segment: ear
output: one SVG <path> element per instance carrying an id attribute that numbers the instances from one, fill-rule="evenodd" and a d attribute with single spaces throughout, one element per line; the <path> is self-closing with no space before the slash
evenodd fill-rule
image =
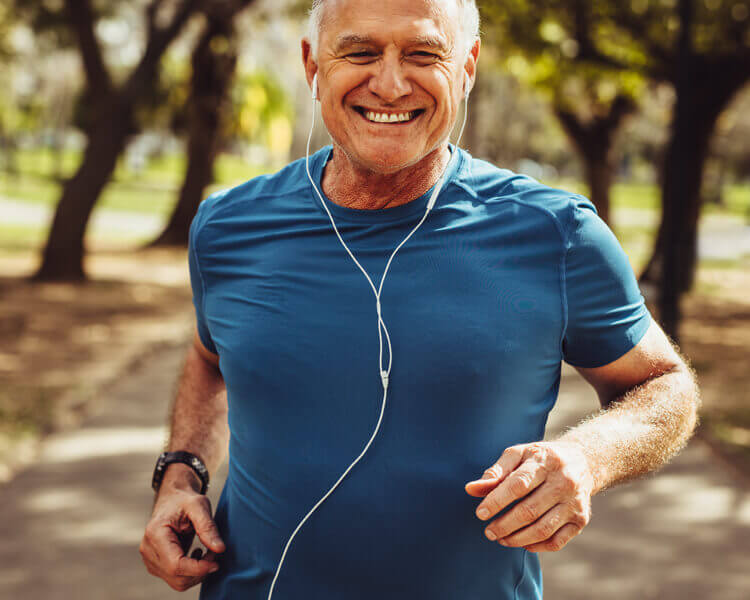
<path id="1" fill-rule="evenodd" d="M 463 94 L 467 96 L 475 84 L 477 64 L 479 58 L 481 45 L 481 41 L 477 39 L 471 49 L 468 56 L 464 67 L 465 71 L 465 79 L 467 88 Z"/>
<path id="2" fill-rule="evenodd" d="M 312 91 L 313 80 L 318 71 L 318 67 L 312 54 L 312 48 L 308 39 L 304 38 L 301 43 L 303 66 L 304 67 L 307 81 Z"/>

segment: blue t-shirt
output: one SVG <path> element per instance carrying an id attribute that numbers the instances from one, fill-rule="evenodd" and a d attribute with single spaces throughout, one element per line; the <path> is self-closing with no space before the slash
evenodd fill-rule
<path id="1" fill-rule="evenodd" d="M 602 366 L 620 357 L 641 340 L 651 320 L 625 252 L 587 199 L 483 162 L 458 149 L 436 204 L 424 223 L 395 256 L 381 293 L 382 313 L 391 337 L 393 360 L 387 403 L 380 429 L 367 453 L 300 529 L 289 548 L 273 591 L 275 600 L 368 600 L 426 598 L 433 600 L 530 600 L 543 597 L 538 555 L 487 541 L 474 511 L 479 501 L 465 493 L 464 483 L 480 477 L 508 446 L 543 439 L 547 416 L 557 398 L 562 360 L 580 367 Z M 227 389 L 231 436 L 228 477 L 216 510 L 216 522 L 227 545 L 219 571 L 203 581 L 201 600 L 265 600 L 285 544 L 299 522 L 363 450 L 380 416 L 383 393 L 379 373 L 377 318 L 373 290 L 337 239 L 327 215 L 307 178 L 303 159 L 279 171 L 211 195 L 200 206 L 190 231 L 189 260 L 199 335 L 207 348 L 217 353 Z M 396 208 L 356 210 L 325 200 L 345 241 L 377 286 L 389 256 L 423 216 L 431 192 Z M 311 172 L 318 185 L 332 150 L 329 145 L 311 157 Z"/>

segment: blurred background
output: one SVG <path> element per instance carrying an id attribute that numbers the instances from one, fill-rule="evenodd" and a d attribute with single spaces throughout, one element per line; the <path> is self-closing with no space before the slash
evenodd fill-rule
<path id="1" fill-rule="evenodd" d="M 147 598 L 171 593 L 140 566 L 137 548 L 151 506 L 149 483 L 154 460 L 165 442 L 164 424 L 184 349 L 194 327 L 186 257 L 188 227 L 200 201 L 213 191 L 232 186 L 303 156 L 312 109 L 299 55 L 309 2 L 292 0 L 7 0 L 0 5 L 0 501 L 6 514 L 0 519 L 0 588 L 48 598 Z M 613 492 L 601 509 L 603 527 L 545 563 L 550 598 L 585 598 L 604 591 L 630 598 L 747 598 L 750 582 L 736 558 L 749 550 L 750 396 L 750 0 L 494 0 L 481 2 L 483 45 L 463 146 L 476 156 L 591 198 L 626 250 L 652 313 L 697 370 L 704 400 L 698 437 L 667 474 Z M 553 430 L 596 408 L 596 400 L 567 369 Z M 314 136 L 315 149 L 330 142 L 321 125 Z M 641 577 L 621 564 L 643 565 Z M 699 575 L 710 563 L 714 579 Z M 627 540 L 615 554 L 612 540 Z M 92 587 L 93 572 L 105 579 Z M 644 543 L 644 527 L 655 535 Z"/>

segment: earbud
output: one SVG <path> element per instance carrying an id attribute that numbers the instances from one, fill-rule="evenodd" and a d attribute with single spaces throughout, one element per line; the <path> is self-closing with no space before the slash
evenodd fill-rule
<path id="1" fill-rule="evenodd" d="M 465 99 L 468 99 L 469 96 L 471 91 L 471 80 L 468 74 L 465 71 L 464 90 Z"/>
<path id="2" fill-rule="evenodd" d="M 318 99 L 317 77 L 317 73 L 315 73 L 312 83 L 312 97 L 313 101 Z"/>

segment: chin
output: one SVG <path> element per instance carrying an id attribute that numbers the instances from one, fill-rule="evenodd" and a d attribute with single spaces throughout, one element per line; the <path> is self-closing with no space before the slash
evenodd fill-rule
<path id="1" fill-rule="evenodd" d="M 425 154 L 406 148 L 399 144 L 382 144 L 369 149 L 366 152 L 350 154 L 350 157 L 370 170 L 378 173 L 387 174 L 392 174 L 417 163 L 424 158 Z"/>

